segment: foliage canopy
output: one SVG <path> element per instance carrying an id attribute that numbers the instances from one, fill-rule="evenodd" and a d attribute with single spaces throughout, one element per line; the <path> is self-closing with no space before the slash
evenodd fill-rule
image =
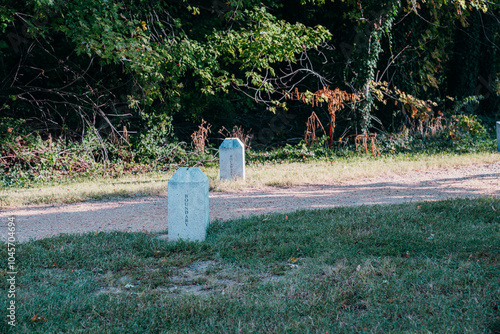
<path id="1" fill-rule="evenodd" d="M 188 137 L 186 127 L 191 129 L 203 118 L 231 128 L 237 121 L 258 128 L 266 127 L 272 114 L 259 111 L 266 109 L 277 112 L 289 107 L 297 116 L 289 131 L 302 131 L 311 110 L 293 103 L 284 104 L 285 95 L 297 89 L 307 95 L 329 86 L 364 98 L 345 106 L 343 114 L 335 117 L 345 131 L 388 130 L 395 131 L 402 126 L 410 127 L 433 118 L 439 113 L 481 115 L 492 118 L 499 116 L 499 5 L 485 0 L 453 1 L 393 0 L 381 3 L 376 1 L 276 0 L 193 1 L 105 0 L 74 1 L 51 0 L 6 0 L 0 7 L 0 117 L 27 120 L 28 128 L 42 134 L 74 139 L 95 136 L 102 143 L 116 135 L 146 155 L 157 156 L 150 148 L 166 146 L 176 135 L 182 139 Z M 333 122 L 326 108 L 319 116 L 325 122 Z"/>

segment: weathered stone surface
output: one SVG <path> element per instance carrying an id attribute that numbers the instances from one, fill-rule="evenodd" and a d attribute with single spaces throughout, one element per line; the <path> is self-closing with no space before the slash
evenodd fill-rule
<path id="1" fill-rule="evenodd" d="M 175 241 L 180 239 L 194 241 L 201 241 L 205 240 L 206 232 L 209 222 L 209 189 L 207 176 L 197 167 L 188 168 L 182 167 L 177 170 L 168 183 L 168 233 L 169 241 Z"/>
<path id="2" fill-rule="evenodd" d="M 245 148 L 243 143 L 237 138 L 226 138 L 220 146 L 219 149 L 220 175 L 220 180 L 233 180 L 237 178 L 245 179 Z"/>
<path id="3" fill-rule="evenodd" d="M 496 126 L 497 142 L 497 151 L 500 152 L 500 122 L 496 122 Z"/>

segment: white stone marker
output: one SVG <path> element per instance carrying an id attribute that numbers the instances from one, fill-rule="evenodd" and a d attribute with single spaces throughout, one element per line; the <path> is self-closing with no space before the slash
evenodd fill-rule
<path id="1" fill-rule="evenodd" d="M 168 182 L 168 233 L 169 241 L 173 241 L 181 239 L 192 241 L 201 241 L 205 240 L 206 232 L 209 222 L 209 185 L 207 176 L 197 167 L 180 167 L 174 174 Z"/>
<path id="2" fill-rule="evenodd" d="M 244 144 L 237 138 L 226 138 L 220 146 L 219 149 L 220 177 L 221 180 L 232 180 L 236 178 L 240 178 L 245 179 L 245 151 Z"/>
<path id="3" fill-rule="evenodd" d="M 497 143 L 497 151 L 500 152 L 500 122 L 497 121 L 496 124 Z"/>

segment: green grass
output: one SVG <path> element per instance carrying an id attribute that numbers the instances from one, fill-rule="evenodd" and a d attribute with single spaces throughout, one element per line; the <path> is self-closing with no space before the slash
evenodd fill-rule
<path id="1" fill-rule="evenodd" d="M 171 243 L 159 238 L 160 234 L 134 233 L 90 233 L 82 235 L 66 235 L 16 245 L 18 325 L 13 332 L 2 319 L 0 332 L 39 333 L 159 333 L 254 333 L 462 333 L 498 333 L 500 329 L 500 199 L 482 198 L 478 199 L 462 199 L 389 206 L 366 206 L 314 211 L 301 211 L 286 215 L 271 215 L 211 224 L 206 241 L 202 243 L 179 242 Z M 4 291 L 0 296 L 0 306 L 6 311 L 7 295 Z M 3 245 L 0 254 L 2 263 L 7 263 L 7 247 Z M 47 321 L 29 321 L 36 314 Z M 7 289 L 6 279 L 1 279 L 2 291 Z"/>
<path id="2" fill-rule="evenodd" d="M 444 168 L 453 168 L 467 165 L 500 162 L 500 154 L 489 152 L 478 153 L 458 154 L 451 153 L 433 154 L 420 154 L 416 153 L 374 158 L 370 156 L 339 157 L 323 160 L 310 160 L 303 162 L 288 162 L 284 160 L 263 162 L 256 160 L 247 161 L 246 180 L 235 182 L 220 181 L 218 166 L 202 167 L 209 179 L 210 191 L 225 191 L 246 188 L 259 188 L 267 186 L 290 186 L 304 184 L 320 184 L 345 181 L 358 178 L 366 178 L 390 174 L 401 174 L 421 170 L 426 170 Z M 169 178 L 173 175 L 174 169 L 166 172 L 157 172 L 135 175 L 126 175 L 119 177 L 92 177 L 21 187 L 0 187 L 0 207 L 11 207 L 31 205 L 73 203 L 91 200 L 99 200 L 126 197 L 161 195 L 166 195 Z"/>

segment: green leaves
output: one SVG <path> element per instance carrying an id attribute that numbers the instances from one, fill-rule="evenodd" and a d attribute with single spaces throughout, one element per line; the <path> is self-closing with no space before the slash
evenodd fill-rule
<path id="1" fill-rule="evenodd" d="M 87 118 L 61 116 L 64 124 L 71 124 L 73 133 L 84 122 L 100 123 L 100 118 L 113 113 L 114 121 L 105 123 L 118 129 L 133 122 L 142 123 L 132 131 L 150 130 L 151 123 L 146 121 L 144 113 L 165 113 L 169 116 L 182 110 L 186 115 L 185 121 L 224 113 L 210 101 L 228 99 L 224 94 L 235 88 L 256 101 L 265 101 L 269 110 L 279 108 L 276 91 L 286 90 L 298 84 L 302 85 L 301 91 L 315 91 L 319 87 L 328 85 L 355 92 L 365 91 L 371 81 L 385 81 L 407 93 L 425 100 L 447 95 L 462 97 L 471 93 L 447 92 L 446 86 L 454 83 L 450 61 L 455 54 L 458 65 L 460 53 L 453 50 L 468 50 L 466 44 L 473 44 L 474 37 L 458 46 L 456 34 L 461 20 L 474 29 L 474 36 L 486 36 L 472 48 L 478 55 L 465 51 L 471 60 L 487 59 L 480 64 L 495 63 L 496 59 L 480 56 L 495 48 L 479 46 L 496 39 L 495 21 L 487 22 L 490 15 L 474 16 L 491 5 L 483 0 L 392 1 L 387 2 L 344 0 L 340 1 L 306 0 L 290 2 L 274 0 L 189 1 L 103 0 L 29 0 L 25 2 L 7 0 L 0 7 L 0 55 L 2 59 L 5 87 L 11 87 L 10 91 L 4 91 L 0 106 L 9 105 L 13 111 L 26 104 L 26 118 L 38 119 L 40 114 L 52 116 L 60 113 L 61 108 L 89 114 Z M 377 118 L 387 126 L 391 114 L 396 115 L 398 108 L 378 103 L 375 96 L 369 95 L 351 108 L 349 119 L 366 130 Z M 479 87 L 479 94 L 494 94 L 497 85 L 492 71 L 481 65 L 480 74 L 487 83 Z M 463 71 L 463 84 L 457 81 L 457 86 L 473 85 L 478 76 L 472 71 Z M 244 108 L 231 108 L 243 114 L 256 109 L 248 103 Z M 8 95 L 19 95 L 17 103 L 5 103 Z M 20 58 L 23 62 L 19 75 L 11 70 L 20 64 Z M 36 101 L 42 101 L 43 107 L 38 109 Z M 34 83 L 38 94 L 32 93 Z M 483 28 L 472 19 L 482 22 Z"/>
<path id="2" fill-rule="evenodd" d="M 4 33 L 9 23 L 13 21 L 13 10 L 9 8 L 6 7 L 8 6 L 0 6 L 0 33 Z"/>
<path id="3" fill-rule="evenodd" d="M 267 69 L 272 70 L 271 65 L 276 63 L 285 61 L 296 62 L 296 55 L 305 50 L 316 47 L 330 38 L 331 34 L 324 27 L 320 26 L 313 28 L 307 27 L 300 23 L 291 24 L 282 20 L 278 20 L 263 8 L 255 8 L 252 10 L 247 10 L 243 13 L 248 19 L 247 25 L 236 31 L 232 30 L 225 32 L 218 32 L 213 35 L 211 39 L 218 46 L 218 50 L 227 55 L 231 55 L 230 62 L 239 64 L 240 69 L 244 69 L 263 70 Z"/>
<path id="4" fill-rule="evenodd" d="M 309 49 L 317 47 L 328 40 L 331 36 L 330 32 L 322 26 L 308 27 L 300 23 L 293 24 L 276 18 L 261 7 L 257 7 L 250 10 L 245 10 L 242 16 L 247 19 L 238 30 L 216 31 L 209 37 L 209 41 L 217 52 L 221 54 L 223 61 L 221 65 L 226 66 L 235 65 L 243 74 L 249 84 L 262 91 L 270 93 L 274 92 L 274 87 L 268 80 L 276 75 L 274 65 L 285 62 L 297 63 L 297 55 Z"/>
<path id="5" fill-rule="evenodd" d="M 268 92 L 274 91 L 269 79 L 276 75 L 274 65 L 283 62 L 297 62 L 297 54 L 316 47 L 330 38 L 330 33 L 322 26 L 311 28 L 299 23 L 292 24 L 276 18 L 263 7 L 252 8 L 253 1 L 237 1 L 226 4 L 232 16 L 221 17 L 217 20 L 203 21 L 196 25 L 186 20 L 186 15 L 204 15 L 200 8 L 187 4 L 165 5 L 161 4 L 155 5 L 141 1 L 134 3 L 119 0 L 61 1 L 38 0 L 35 4 L 36 12 L 45 14 L 57 8 L 57 18 L 50 27 L 57 32 L 62 33 L 74 43 L 76 53 L 90 57 L 98 56 L 103 65 L 120 64 L 124 73 L 131 73 L 140 81 L 142 101 L 150 105 L 156 98 L 164 101 L 170 96 L 178 95 L 184 81 L 192 75 L 197 79 L 195 86 L 204 94 L 213 94 L 218 91 L 227 92 L 231 84 L 238 84 L 246 80 L 253 86 Z M 201 37 L 185 27 L 197 26 L 198 32 L 205 30 L 212 32 Z M 235 28 L 221 25 L 224 19 L 234 21 Z M 172 18 L 171 13 L 177 13 L 180 17 Z M 203 24 L 208 25 L 201 30 Z"/>

